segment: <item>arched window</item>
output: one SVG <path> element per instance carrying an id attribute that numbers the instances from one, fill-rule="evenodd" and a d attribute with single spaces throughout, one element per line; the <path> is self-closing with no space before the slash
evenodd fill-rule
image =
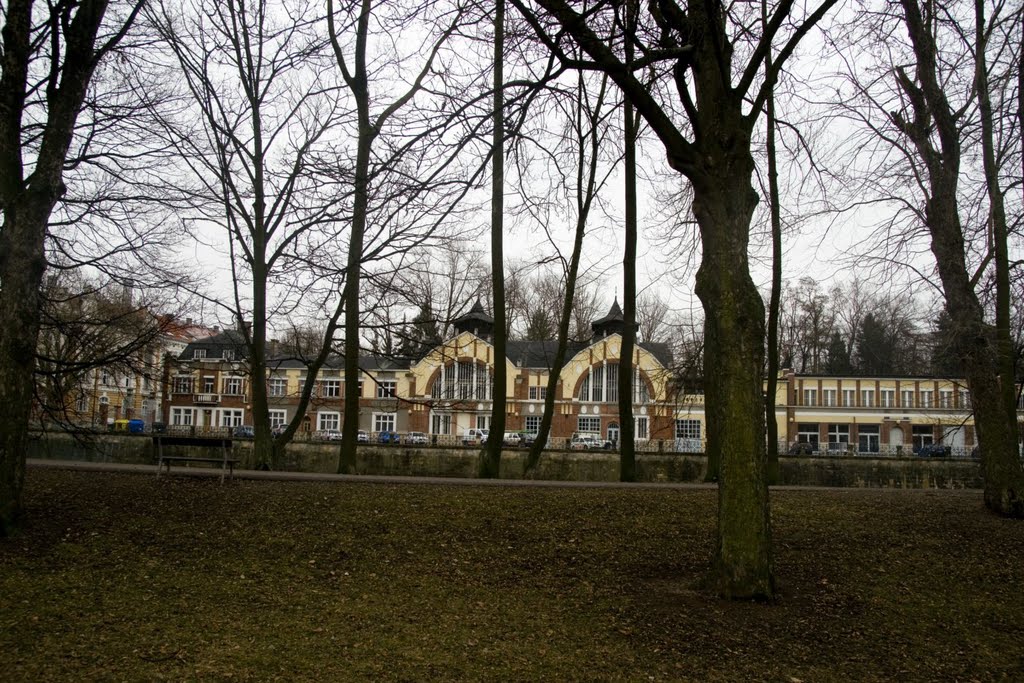
<path id="1" fill-rule="evenodd" d="M 618 363 L 610 363 L 606 365 L 594 365 L 584 378 L 577 396 L 578 400 L 585 402 L 595 402 L 618 403 Z M 646 381 L 639 368 L 633 367 L 633 404 L 646 404 L 649 400 L 649 394 Z"/>
<path id="2" fill-rule="evenodd" d="M 430 394 L 432 398 L 448 400 L 491 400 L 493 380 L 487 365 L 471 361 L 459 361 L 447 365 L 442 368 L 431 387 Z"/>

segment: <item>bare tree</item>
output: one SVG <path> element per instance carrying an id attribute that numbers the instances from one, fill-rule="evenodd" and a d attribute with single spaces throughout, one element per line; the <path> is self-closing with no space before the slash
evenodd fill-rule
<path id="1" fill-rule="evenodd" d="M 713 563 L 718 591 L 728 597 L 767 598 L 774 593 L 767 482 L 763 390 L 764 356 L 764 305 L 749 275 L 747 248 L 757 196 L 750 183 L 755 166 L 750 139 L 781 68 L 806 33 L 828 12 L 836 0 L 826 0 L 800 17 L 789 2 L 777 6 L 761 31 L 759 7 L 691 2 L 682 7 L 671 1 L 651 3 L 636 36 L 637 59 L 631 70 L 597 32 L 619 3 L 595 2 L 583 16 L 563 0 L 537 0 L 543 11 L 536 10 L 520 0 L 511 0 L 563 64 L 605 72 L 614 80 L 664 145 L 669 164 L 691 182 L 694 193 L 693 210 L 701 230 L 703 260 L 697 276 L 697 292 L 705 306 L 708 460 L 720 474 L 718 536 Z M 664 89 L 646 87 L 634 74 L 634 69 L 664 66 L 659 83 L 676 85 L 672 102 Z M 588 53 L 590 61 L 577 60 L 562 45 L 569 36 Z M 768 69 L 764 61 L 776 39 L 784 43 Z M 685 125 L 674 116 L 679 106 Z"/>
<path id="2" fill-rule="evenodd" d="M 34 387 L 33 375 L 40 325 L 40 290 L 46 265 L 45 244 L 50 216 L 66 190 L 64 173 L 77 122 L 92 79 L 101 61 L 115 49 L 133 24 L 142 2 L 110 7 L 107 0 L 94 0 L 38 6 L 31 0 L 12 0 L 0 8 L 4 18 L 0 80 L 0 208 L 4 214 L 0 233 L 0 389 L 0 536 L 11 532 L 21 514 L 27 432 Z"/>

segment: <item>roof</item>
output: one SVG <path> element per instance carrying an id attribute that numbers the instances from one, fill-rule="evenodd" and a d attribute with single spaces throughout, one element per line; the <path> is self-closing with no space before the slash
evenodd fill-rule
<path id="1" fill-rule="evenodd" d="M 608 313 L 603 317 L 592 322 L 591 328 L 596 331 L 609 323 L 624 323 L 624 316 L 616 297 Z"/>
<path id="2" fill-rule="evenodd" d="M 479 298 L 478 298 L 468 312 L 457 318 L 452 323 L 456 325 L 460 323 L 472 321 L 479 321 L 493 325 L 494 321 L 493 317 L 486 313 Z"/>
<path id="3" fill-rule="evenodd" d="M 557 350 L 557 341 L 508 341 L 506 347 L 506 355 L 510 362 L 523 367 L 547 369 L 551 367 Z M 637 347 L 650 352 L 666 369 L 672 365 L 672 354 L 668 344 L 660 343 L 637 343 Z M 568 360 L 593 343 L 568 342 L 565 359 Z"/>

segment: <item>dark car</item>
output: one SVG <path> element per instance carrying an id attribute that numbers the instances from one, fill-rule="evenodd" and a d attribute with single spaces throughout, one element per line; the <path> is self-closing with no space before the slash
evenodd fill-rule
<path id="1" fill-rule="evenodd" d="M 400 437 L 397 432 L 383 431 L 378 434 L 378 442 L 382 444 L 400 444 Z"/>
<path id="2" fill-rule="evenodd" d="M 233 437 L 238 438 L 254 438 L 255 435 L 253 426 L 247 425 L 242 425 L 240 426 L 236 426 L 233 431 Z"/>
<path id="3" fill-rule="evenodd" d="M 927 444 L 920 447 L 916 454 L 920 457 L 949 457 L 951 453 L 951 447 L 940 444 Z"/>

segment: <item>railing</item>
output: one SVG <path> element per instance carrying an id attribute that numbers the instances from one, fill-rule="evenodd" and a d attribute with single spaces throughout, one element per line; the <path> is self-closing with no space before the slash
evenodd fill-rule
<path id="1" fill-rule="evenodd" d="M 193 399 L 195 404 L 218 404 L 220 401 L 220 395 L 212 393 L 203 393 L 199 394 L 195 394 Z"/>

